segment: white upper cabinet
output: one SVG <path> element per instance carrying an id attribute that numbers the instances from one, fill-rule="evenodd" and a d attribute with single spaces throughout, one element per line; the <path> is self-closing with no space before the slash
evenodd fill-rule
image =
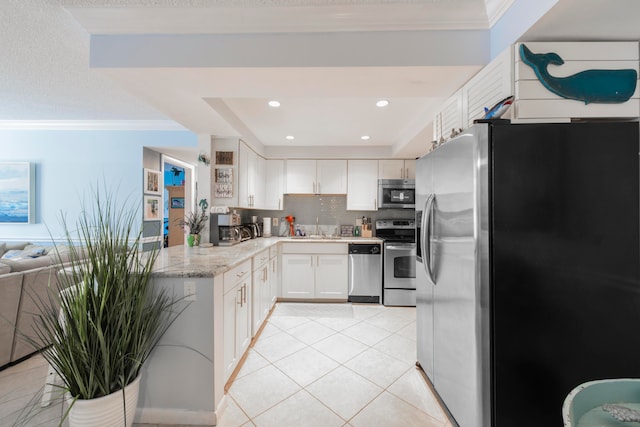
<path id="1" fill-rule="evenodd" d="M 347 205 L 347 210 L 377 210 L 378 174 L 378 160 L 348 160 L 348 182 Z"/>
<path id="2" fill-rule="evenodd" d="M 316 194 L 347 194 L 347 160 L 318 160 L 316 166 L 316 175 L 317 179 Z"/>
<path id="3" fill-rule="evenodd" d="M 255 169 L 255 158 L 254 160 L 255 153 L 247 147 L 242 142 L 239 144 L 238 177 L 238 207 L 251 207 Z"/>
<path id="4" fill-rule="evenodd" d="M 416 176 L 416 160 L 414 159 L 412 160 L 404 160 L 405 175 L 404 179 L 415 180 Z"/>
<path id="5" fill-rule="evenodd" d="M 265 183 L 265 188 L 263 208 L 270 210 L 279 210 L 283 209 L 284 177 L 284 160 L 266 160 Z"/>
<path id="6" fill-rule="evenodd" d="M 316 160 L 286 160 L 286 192 L 290 194 L 315 194 L 316 174 Z"/>
<path id="7" fill-rule="evenodd" d="M 386 160 L 379 160 L 378 165 L 378 175 L 379 179 L 415 179 L 415 160 L 384 159 Z"/>
<path id="8" fill-rule="evenodd" d="M 266 203 L 265 188 L 266 165 L 267 161 L 241 142 L 239 145 L 238 192 L 238 206 L 245 208 L 263 208 Z"/>
<path id="9" fill-rule="evenodd" d="M 346 194 L 347 190 L 347 160 L 287 160 L 286 165 L 286 192 L 289 194 Z"/>

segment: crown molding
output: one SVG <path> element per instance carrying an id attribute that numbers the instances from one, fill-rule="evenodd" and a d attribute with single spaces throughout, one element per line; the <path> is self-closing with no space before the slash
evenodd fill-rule
<path id="1" fill-rule="evenodd" d="M 174 121 L 168 120 L 0 120 L 0 130 L 79 130 L 102 131 L 186 131 L 189 130 Z"/>

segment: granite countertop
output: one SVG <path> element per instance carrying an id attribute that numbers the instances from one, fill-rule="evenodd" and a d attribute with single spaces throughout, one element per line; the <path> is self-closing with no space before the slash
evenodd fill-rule
<path id="1" fill-rule="evenodd" d="M 324 238 L 312 238 L 270 237 L 249 240 L 233 246 L 194 247 L 178 246 L 162 249 L 154 266 L 153 277 L 171 277 L 182 278 L 187 277 L 202 278 L 213 277 L 224 272 L 245 261 L 259 252 L 281 242 L 312 243 L 382 243 L 382 240 L 375 237 L 368 238 L 358 237 L 352 237 L 336 239 Z"/>

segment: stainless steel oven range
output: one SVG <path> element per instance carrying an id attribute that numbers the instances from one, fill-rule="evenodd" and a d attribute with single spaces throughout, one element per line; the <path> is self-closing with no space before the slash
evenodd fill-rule
<path id="1" fill-rule="evenodd" d="M 415 219 L 390 219 L 376 221 L 376 236 L 384 240 L 383 285 L 383 304 L 390 306 L 416 306 L 416 286 L 415 281 L 416 273 L 415 266 L 416 258 Z"/>

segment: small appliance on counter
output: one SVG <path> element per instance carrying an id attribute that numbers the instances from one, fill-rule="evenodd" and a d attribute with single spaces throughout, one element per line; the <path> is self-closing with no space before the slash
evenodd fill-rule
<path id="1" fill-rule="evenodd" d="M 240 241 L 245 241 L 254 238 L 250 227 L 244 225 L 239 227 L 240 235 Z"/>
<path id="2" fill-rule="evenodd" d="M 262 237 L 262 225 L 258 223 L 258 218 L 257 216 L 253 216 L 251 217 L 251 221 L 252 222 L 243 224 L 243 226 L 249 229 L 250 233 L 250 238 L 253 239 L 257 238 Z"/>
<path id="3" fill-rule="evenodd" d="M 251 222 L 253 223 L 247 223 L 243 224 L 243 227 L 248 229 L 250 233 L 250 238 L 253 239 L 260 237 L 262 237 L 262 233 L 258 223 Z"/>
<path id="4" fill-rule="evenodd" d="M 230 246 L 241 242 L 240 221 L 240 215 L 233 213 L 219 214 L 221 213 L 211 213 L 210 218 L 210 242 L 216 246 Z"/>

